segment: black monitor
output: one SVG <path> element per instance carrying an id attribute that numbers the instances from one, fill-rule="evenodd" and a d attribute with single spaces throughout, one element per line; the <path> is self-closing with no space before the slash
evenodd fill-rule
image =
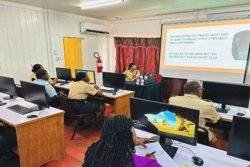
<path id="1" fill-rule="evenodd" d="M 66 82 L 72 79 L 71 70 L 72 69 L 64 68 L 58 68 L 57 66 L 56 70 L 57 78 L 63 80 L 67 81 Z"/>
<path id="2" fill-rule="evenodd" d="M 135 128 L 138 128 L 142 130 L 156 134 L 159 134 L 161 138 L 167 138 L 172 139 L 193 145 L 197 145 L 197 133 L 199 118 L 199 111 L 197 110 L 181 107 L 170 105 L 164 103 L 135 98 L 130 98 L 130 105 L 131 117 L 135 124 Z"/>
<path id="3" fill-rule="evenodd" d="M 240 117 L 234 116 L 233 119 L 232 127 L 230 136 L 228 154 L 229 155 L 239 158 L 249 161 L 250 161 L 250 132 L 250 118 Z"/>
<path id="4" fill-rule="evenodd" d="M 104 72 L 103 73 L 103 86 L 107 87 L 114 88 L 115 92 L 119 89 L 123 89 L 125 86 L 125 74 L 116 73 Z"/>
<path id="5" fill-rule="evenodd" d="M 15 96 L 17 96 L 16 91 L 14 80 L 15 79 L 7 77 L 1 76 L 0 77 L 0 92 L 3 93 L 7 94 L 11 97 L 5 98 L 3 99 L 14 99 Z"/>
<path id="6" fill-rule="evenodd" d="M 75 69 L 75 74 L 80 73 L 78 72 L 83 72 L 87 74 L 88 74 L 88 75 L 90 79 L 89 83 L 92 84 L 96 84 L 95 71 L 91 70 L 87 70 Z"/>
<path id="7" fill-rule="evenodd" d="M 28 82 L 20 81 L 21 83 L 22 90 L 24 98 L 27 101 L 36 104 L 39 108 L 39 110 L 41 110 L 46 107 L 47 108 L 49 108 L 49 105 L 46 93 L 45 86 L 32 83 Z"/>
<path id="8" fill-rule="evenodd" d="M 226 105 L 231 105 L 243 107 L 248 107 L 249 103 L 249 95 L 250 91 L 249 86 L 240 85 L 232 84 L 221 83 L 209 82 L 203 82 L 203 89 L 204 87 L 203 95 L 202 99 L 207 99 L 217 103 L 221 103 L 222 105 L 221 112 L 227 112 L 226 107 Z"/>

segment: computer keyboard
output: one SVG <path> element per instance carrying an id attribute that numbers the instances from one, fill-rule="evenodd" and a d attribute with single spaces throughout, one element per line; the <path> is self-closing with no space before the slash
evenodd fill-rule
<path id="1" fill-rule="evenodd" d="M 102 92 L 107 93 L 113 93 L 115 91 L 111 89 L 100 89 Z"/>
<path id="2" fill-rule="evenodd" d="M 24 107 L 20 105 L 14 105 L 7 108 L 8 109 L 22 115 L 27 114 L 33 112 L 33 110 L 29 108 Z"/>
<path id="3" fill-rule="evenodd" d="M 167 154 L 172 158 L 174 158 L 175 155 L 178 149 L 179 148 L 166 144 L 161 144 L 162 147 Z"/>

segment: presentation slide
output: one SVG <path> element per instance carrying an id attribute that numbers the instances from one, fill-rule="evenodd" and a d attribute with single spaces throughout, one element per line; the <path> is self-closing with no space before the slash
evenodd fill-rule
<path id="1" fill-rule="evenodd" d="M 245 72 L 248 53 L 250 38 L 250 19 L 246 20 L 237 20 L 209 22 L 172 25 L 167 24 L 163 25 L 162 32 L 161 64 L 160 65 L 160 74 L 166 77 L 182 78 L 222 82 L 243 83 L 243 80 Z"/>

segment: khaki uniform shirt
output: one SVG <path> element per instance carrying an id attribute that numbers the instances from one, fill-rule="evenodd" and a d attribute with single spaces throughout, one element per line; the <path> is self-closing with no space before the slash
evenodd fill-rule
<path id="1" fill-rule="evenodd" d="M 207 128 L 205 126 L 206 122 L 209 121 L 215 123 L 220 119 L 220 116 L 215 109 L 215 108 L 212 102 L 208 102 L 203 100 L 197 96 L 196 95 L 186 94 L 183 96 L 179 96 L 170 98 L 169 103 L 170 104 L 183 107 L 199 110 L 200 111 L 199 126 L 207 129 L 209 133 L 209 139 L 210 141 L 215 137 L 213 133 Z"/>
<path id="2" fill-rule="evenodd" d="M 126 79 L 127 81 L 131 81 L 139 78 L 140 76 L 140 71 L 138 70 L 132 70 L 134 71 L 130 70 L 127 70 L 123 73 L 126 75 Z"/>
<path id="3" fill-rule="evenodd" d="M 76 100 L 83 100 L 87 99 L 88 95 L 97 95 L 95 94 L 99 91 L 96 89 L 91 85 L 83 81 L 79 81 L 77 82 L 72 82 L 70 85 L 69 92 L 69 96 L 68 94 L 69 99 Z"/>

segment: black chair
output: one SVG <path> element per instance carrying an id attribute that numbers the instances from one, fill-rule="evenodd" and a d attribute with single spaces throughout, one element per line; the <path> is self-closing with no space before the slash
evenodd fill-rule
<path id="1" fill-rule="evenodd" d="M 207 129 L 200 127 L 198 127 L 198 137 L 197 142 L 201 144 L 209 146 L 210 145 L 209 140 L 209 134 Z"/>
<path id="2" fill-rule="evenodd" d="M 76 114 L 72 111 L 70 106 L 68 97 L 64 96 L 60 96 L 59 98 L 60 98 L 61 107 L 60 108 L 66 112 L 66 116 L 68 115 L 71 119 L 72 120 L 76 120 L 76 125 L 75 125 L 73 133 L 71 139 L 72 141 L 74 138 L 75 134 L 79 127 L 80 123 L 84 121 L 85 120 L 93 120 L 93 122 L 96 126 L 97 128 L 103 123 L 104 119 L 104 113 L 102 109 L 101 112 L 95 113 L 90 113 Z"/>
<path id="3" fill-rule="evenodd" d="M 22 97 L 23 99 L 23 94 L 22 90 L 21 85 L 16 85 L 15 90 L 16 88 L 16 93 L 18 97 Z"/>

